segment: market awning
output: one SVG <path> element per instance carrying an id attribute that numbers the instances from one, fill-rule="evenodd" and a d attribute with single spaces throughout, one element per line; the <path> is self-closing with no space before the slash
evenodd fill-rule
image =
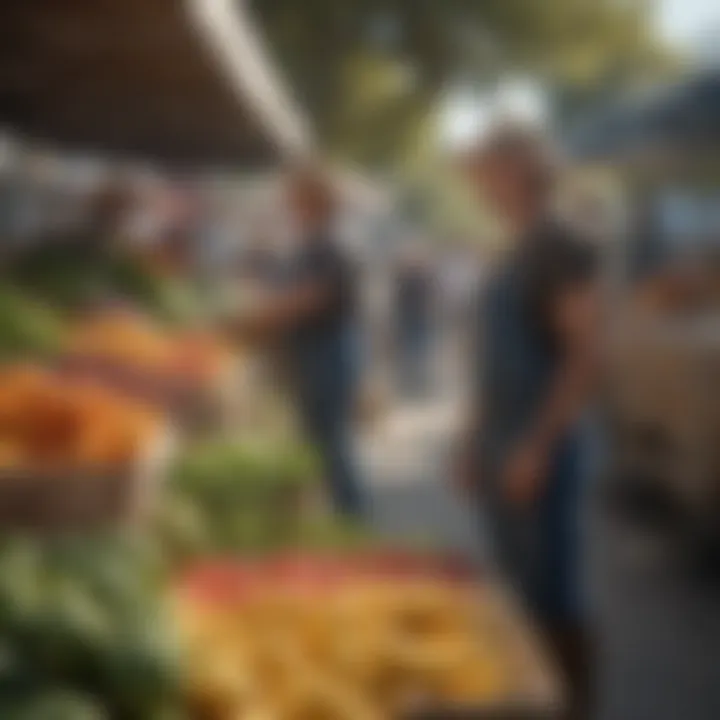
<path id="1" fill-rule="evenodd" d="M 283 91 L 263 49 L 257 32 L 235 0 L 4 0 L 0 5 L 0 124 L 19 134 L 66 147 L 125 157 L 140 157 L 175 163 L 264 165 L 287 153 L 303 152 L 308 142 L 308 132 Z"/>

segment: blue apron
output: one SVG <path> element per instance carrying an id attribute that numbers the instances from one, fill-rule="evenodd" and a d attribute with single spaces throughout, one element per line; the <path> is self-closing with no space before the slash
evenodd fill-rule
<path id="1" fill-rule="evenodd" d="M 581 456 L 582 441 L 579 430 L 572 430 L 559 444 L 552 459 L 550 472 L 545 489 L 539 501 L 529 508 L 517 508 L 505 500 L 502 485 L 502 472 L 509 453 L 519 439 L 523 437 L 536 417 L 556 370 L 556 358 L 531 321 L 523 291 L 520 266 L 514 263 L 489 283 L 484 300 L 478 362 L 482 434 L 478 444 L 481 480 L 486 491 L 480 495 L 485 501 L 495 553 L 502 571 L 519 592 L 532 611 L 542 620 L 550 622 L 574 621 L 580 613 L 580 581 L 578 557 Z"/>

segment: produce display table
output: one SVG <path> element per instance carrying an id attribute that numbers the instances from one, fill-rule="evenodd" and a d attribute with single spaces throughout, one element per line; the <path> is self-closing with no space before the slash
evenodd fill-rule
<path id="1" fill-rule="evenodd" d="M 383 552 L 352 554 L 294 554 L 241 563 L 232 561 L 206 564 L 184 578 L 178 592 L 181 623 L 194 645 L 193 656 L 200 659 L 193 685 L 202 717 L 219 717 L 235 703 L 273 703 L 291 689 L 274 671 L 271 686 L 264 685 L 267 678 L 254 672 L 267 660 L 274 667 L 294 647 L 298 652 L 298 674 L 309 673 L 309 683 L 289 707 L 279 711 L 278 716 L 290 720 L 298 713 L 325 710 L 346 717 L 431 719 L 435 718 L 532 720 L 558 717 L 562 707 L 562 690 L 532 629 L 508 592 L 492 581 L 478 581 L 466 565 L 445 558 Z M 221 657 L 226 663 L 215 676 L 202 659 L 209 650 L 208 662 Z M 347 612 L 342 638 L 331 628 Z M 354 660 L 344 671 L 342 656 L 351 646 Z M 248 695 L 239 698 L 233 688 L 245 682 Z M 264 657 L 268 644 L 281 655 Z M 467 612 L 471 621 L 466 627 L 459 620 Z M 353 715 L 350 709 L 363 707 L 366 714 Z M 404 709 L 389 711 L 399 701 Z"/>

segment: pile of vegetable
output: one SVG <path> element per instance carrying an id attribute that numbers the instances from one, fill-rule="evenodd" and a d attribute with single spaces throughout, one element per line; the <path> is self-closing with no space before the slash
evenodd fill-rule
<path id="1" fill-rule="evenodd" d="M 161 569 L 144 542 L 118 536 L 93 538 L 75 537 L 43 539 L 13 538 L 0 541 L 0 716 L 5 720 L 161 720 L 178 717 L 181 676 L 179 645 L 169 624 L 167 612 L 160 600 Z"/>
<path id="2" fill-rule="evenodd" d="M 502 614 L 488 596 L 479 596 L 467 569 L 420 557 L 370 554 L 345 557 L 300 556 L 273 558 L 266 561 L 200 567 L 181 589 L 179 604 L 181 624 L 189 645 L 187 697 L 193 717 L 214 720 L 245 718 L 368 720 L 422 716 L 449 717 L 451 708 L 499 707 L 524 690 L 522 658 L 502 625 Z"/>
<path id="3" fill-rule="evenodd" d="M 29 356 L 46 357 L 56 354 L 61 347 L 63 335 L 63 323 L 58 313 L 48 303 L 35 299 L 29 294 L 7 283 L 0 283 L 0 360 L 5 361 Z"/>
<path id="4" fill-rule="evenodd" d="M 41 245 L 14 258 L 6 269 L 6 277 L 31 294 L 65 310 L 73 310 L 113 299 L 127 300 L 140 306 L 160 319 L 171 322 L 182 322 L 195 318 L 200 306 L 198 295 L 185 283 L 177 278 L 161 276 L 129 254 L 103 247 L 101 243 L 95 245 L 67 243 Z"/>
<path id="5" fill-rule="evenodd" d="M 191 446 L 177 458 L 170 471 L 166 496 L 158 521 L 159 531 L 165 545 L 174 557 L 184 558 L 214 553 L 260 551 L 297 542 L 302 524 L 316 491 L 319 477 L 316 459 L 306 446 L 289 443 L 272 444 L 255 441 L 208 441 Z"/>
<path id="6" fill-rule="evenodd" d="M 162 325 L 142 314 L 128 311 L 106 311 L 93 315 L 73 324 L 67 343 L 67 352 L 70 357 L 85 359 L 143 373 L 157 381 L 161 380 L 179 385 L 196 386 L 207 386 L 228 373 L 232 368 L 233 355 L 231 349 L 210 332 L 192 331 L 169 331 Z"/>
<path id="7" fill-rule="evenodd" d="M 112 470 L 129 465 L 156 435 L 161 425 L 159 417 L 144 404 L 95 382 L 69 378 L 30 363 L 16 363 L 0 370 L 0 468 L 32 468 L 55 471 L 75 468 Z"/>

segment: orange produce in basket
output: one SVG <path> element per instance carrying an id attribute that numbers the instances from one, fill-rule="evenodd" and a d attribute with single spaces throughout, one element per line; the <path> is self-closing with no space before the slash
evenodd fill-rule
<path id="1" fill-rule="evenodd" d="M 75 454 L 80 464 L 95 465 L 104 463 L 120 464 L 134 456 L 137 450 L 152 433 L 156 423 L 155 415 L 140 404 L 121 398 L 123 407 L 119 407 L 118 398 L 112 391 L 97 385 L 88 384 L 78 389 L 75 401 L 75 410 L 78 421 L 78 430 L 75 441 Z"/>
<path id="2" fill-rule="evenodd" d="M 216 338 L 206 333 L 194 333 L 181 336 L 177 339 L 172 367 L 180 374 L 199 379 L 205 378 L 209 379 L 222 375 L 229 366 L 231 361 L 231 354 L 228 348 Z"/>
<path id="3" fill-rule="evenodd" d="M 228 349 L 210 334 L 194 332 L 177 335 L 169 334 L 145 318 L 125 312 L 107 313 L 85 322 L 72 335 L 69 345 L 71 355 L 103 360 L 118 365 L 143 370 L 170 379 L 196 381 L 210 380 L 223 373 L 231 357 Z"/>
<path id="4" fill-rule="evenodd" d="M 0 442 L 0 469 L 5 468 L 22 466 L 27 463 L 27 459 L 24 454 L 21 446 L 16 442 L 8 440 Z"/>
<path id="5" fill-rule="evenodd" d="M 28 365 L 18 365 L 0 372 L 0 467 L 32 466 L 53 467 L 114 467 L 130 461 L 153 434 L 159 419 L 146 407 L 107 388 L 87 381 L 72 381 L 46 370 Z"/>
<path id="6" fill-rule="evenodd" d="M 72 335 L 70 341 L 70 349 L 72 353 L 160 371 L 168 365 L 173 353 L 173 342 L 150 322 L 131 313 L 110 313 L 85 322 Z"/>

